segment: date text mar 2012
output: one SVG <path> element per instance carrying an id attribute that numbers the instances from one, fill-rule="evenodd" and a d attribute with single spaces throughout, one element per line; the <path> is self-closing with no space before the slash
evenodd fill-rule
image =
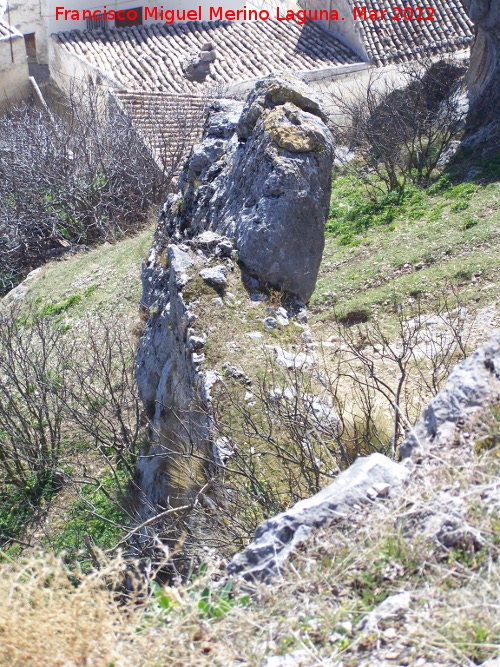
<path id="1" fill-rule="evenodd" d="M 403 20 L 430 21 L 435 20 L 434 14 L 435 12 L 434 8 L 430 6 L 419 6 L 415 7 L 409 6 L 400 6 L 396 5 L 389 9 L 383 9 L 377 10 L 364 6 L 353 7 L 353 20 L 378 21 L 390 20 L 399 21 Z"/>

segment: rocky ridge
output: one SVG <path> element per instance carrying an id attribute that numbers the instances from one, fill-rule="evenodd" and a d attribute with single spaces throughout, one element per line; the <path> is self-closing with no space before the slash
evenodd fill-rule
<path id="1" fill-rule="evenodd" d="M 474 126 L 478 124 L 484 128 L 491 122 L 498 121 L 498 112 L 500 104 L 500 5 L 497 0 L 466 0 L 465 5 L 476 29 L 476 37 L 471 52 L 471 60 L 467 78 L 472 105 L 470 122 Z"/>
<path id="2" fill-rule="evenodd" d="M 271 76 L 257 84 L 244 105 L 228 99 L 213 104 L 206 121 L 202 143 L 194 146 L 179 179 L 180 193 L 169 196 L 158 224 L 154 245 L 143 267 L 143 293 L 141 305 L 147 323 L 137 353 L 137 384 L 151 428 L 151 443 L 137 467 L 136 482 L 145 495 L 141 515 L 149 516 L 154 508 L 191 502 L 195 485 L 206 475 L 206 463 L 195 465 L 195 479 L 186 479 L 175 464 L 175 460 L 196 452 L 200 462 L 213 460 L 210 426 L 210 389 L 218 376 L 214 370 L 205 370 L 205 347 L 211 342 L 206 330 L 198 330 L 200 306 L 196 291 L 214 290 L 213 302 L 221 301 L 238 260 L 253 299 L 266 284 L 285 290 L 297 299 L 295 311 L 300 315 L 314 288 L 323 248 L 324 227 L 328 210 L 334 145 L 317 97 L 297 80 Z M 279 308 L 273 324 L 288 325 L 289 313 Z"/>

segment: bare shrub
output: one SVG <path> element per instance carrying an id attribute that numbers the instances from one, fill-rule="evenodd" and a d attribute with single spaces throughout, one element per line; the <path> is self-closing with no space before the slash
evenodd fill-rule
<path id="1" fill-rule="evenodd" d="M 24 106 L 11 111 L 0 119 L 0 294 L 5 293 L 30 270 L 72 246 L 85 246 L 105 240 L 112 240 L 138 230 L 147 222 L 150 209 L 163 203 L 170 189 L 172 179 L 188 146 L 193 140 L 193 129 L 200 119 L 184 105 L 169 106 L 167 119 L 161 101 L 149 102 L 151 117 L 147 132 L 141 132 L 127 113 L 118 113 L 116 105 L 108 104 L 100 89 L 90 82 L 84 89 L 74 84 L 67 93 L 66 106 L 59 107 L 59 116 L 49 114 L 33 105 Z M 167 131 L 167 126 L 176 128 L 175 132 Z"/>
<path id="2" fill-rule="evenodd" d="M 309 368 L 300 365 L 286 369 L 277 366 L 274 360 L 267 356 L 264 369 L 250 387 L 231 377 L 224 378 L 214 388 L 214 445 L 217 458 L 216 476 L 222 495 L 218 503 L 226 525 L 233 531 L 233 539 L 244 544 L 262 520 L 319 491 L 359 456 L 378 451 L 395 458 L 398 447 L 428 401 L 438 392 L 453 366 L 466 356 L 470 319 L 465 308 L 443 297 L 432 316 L 424 312 L 418 300 L 410 309 L 396 308 L 396 325 L 385 326 L 377 321 L 348 326 L 338 325 L 334 330 L 335 349 L 316 350 L 317 362 Z"/>
<path id="3" fill-rule="evenodd" d="M 33 311 L 23 314 L 15 309 L 2 315 L 0 322 L 0 470 L 3 495 L 15 497 L 19 503 L 38 511 L 42 498 L 46 501 L 61 488 L 71 486 L 82 512 L 125 532 L 128 526 L 126 499 L 140 444 L 144 436 L 134 372 L 135 347 L 132 335 L 119 320 L 88 317 L 71 329 L 61 319 L 61 315 L 49 315 Z M 93 487 L 114 516 L 105 517 L 89 492 Z M 8 544 L 13 539 L 19 541 L 18 527 L 14 525 L 12 534 L 3 529 L 2 540 Z"/>
<path id="4" fill-rule="evenodd" d="M 3 482 L 15 487 L 29 498 L 36 501 L 59 467 L 64 444 L 65 408 L 69 393 L 69 378 L 73 348 L 64 337 L 64 329 L 59 326 L 53 326 L 45 320 L 36 320 L 32 323 L 14 316 L 1 316 L 0 321 L 0 465 Z"/>
<path id="5" fill-rule="evenodd" d="M 398 87 L 395 82 L 371 75 L 366 87 L 352 95 L 343 91 L 328 94 L 344 120 L 333 128 L 339 142 L 356 150 L 362 159 L 363 169 L 360 174 L 368 184 L 375 173 L 389 192 L 403 189 L 407 181 L 422 186 L 427 186 L 441 158 L 452 142 L 462 131 L 466 112 L 463 102 L 462 81 L 465 69 L 445 60 L 433 64 L 430 60 L 416 65 L 408 65 L 404 72 L 405 87 Z"/>
<path id="6" fill-rule="evenodd" d="M 455 294 L 450 300 L 443 295 L 432 316 L 425 312 L 418 300 L 407 309 L 395 303 L 396 320 L 385 324 L 377 320 L 332 327 L 334 347 L 298 351 L 287 367 L 279 366 L 273 354 L 267 353 L 257 376 L 251 382 L 243 370 L 229 367 L 211 389 L 211 413 L 204 415 L 212 420 L 212 455 L 204 455 L 195 441 L 181 453 L 169 445 L 156 445 L 156 454 L 165 460 L 165 480 L 183 479 L 194 499 L 180 506 L 148 507 L 151 516 L 146 525 L 135 527 L 132 532 L 140 553 L 153 552 L 157 538 L 171 546 L 182 533 L 185 537 L 184 548 L 172 565 L 185 573 L 204 557 L 204 549 L 213 549 L 226 556 L 245 546 L 260 523 L 321 490 L 358 457 L 376 452 L 395 457 L 400 444 L 426 404 L 439 390 L 454 365 L 466 356 L 471 319 Z M 177 415 L 179 422 L 186 422 L 187 415 Z M 192 432 L 202 440 L 208 434 Z"/>

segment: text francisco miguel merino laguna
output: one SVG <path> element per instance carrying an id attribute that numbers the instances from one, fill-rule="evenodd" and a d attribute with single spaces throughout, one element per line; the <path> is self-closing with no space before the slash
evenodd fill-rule
<path id="1" fill-rule="evenodd" d="M 127 20 L 132 21 L 137 20 L 138 16 L 135 9 L 109 10 L 104 5 L 102 9 L 90 10 L 84 10 L 68 9 L 63 6 L 56 6 L 56 20 L 91 20 L 101 21 L 114 20 L 123 21 Z M 198 6 L 196 9 L 180 10 L 166 9 L 162 6 L 145 7 L 143 20 L 153 19 L 155 21 L 163 21 L 167 24 L 171 24 L 177 21 L 204 21 L 202 6 Z M 220 6 L 209 6 L 208 20 L 212 21 L 219 20 L 240 21 L 267 20 L 271 19 L 269 11 L 264 9 L 258 10 L 244 8 L 237 10 L 227 10 Z M 303 25 L 308 20 L 343 20 L 336 10 L 304 10 L 280 12 L 280 8 L 276 8 L 276 19 L 282 21 L 294 20 Z"/>
<path id="2" fill-rule="evenodd" d="M 353 20 L 383 21 L 387 18 L 397 21 L 405 20 L 428 21 L 435 20 L 433 7 L 414 7 L 409 6 L 403 7 L 396 6 L 391 9 L 376 10 L 365 7 L 353 7 Z M 68 9 L 63 6 L 56 7 L 56 20 L 101 20 L 134 21 L 139 18 L 136 9 L 124 10 L 108 10 L 104 4 L 103 9 L 89 10 Z M 144 20 L 151 19 L 171 24 L 177 21 L 204 21 L 202 6 L 198 6 L 196 9 L 180 10 L 166 9 L 162 6 L 144 7 Z M 276 7 L 276 20 L 281 21 L 295 21 L 300 24 L 305 24 L 306 20 L 317 21 L 331 21 L 346 20 L 340 16 L 337 10 L 289 10 L 285 12 Z M 249 21 L 270 19 L 270 11 L 251 9 L 226 10 L 221 6 L 209 6 L 208 20 Z"/>

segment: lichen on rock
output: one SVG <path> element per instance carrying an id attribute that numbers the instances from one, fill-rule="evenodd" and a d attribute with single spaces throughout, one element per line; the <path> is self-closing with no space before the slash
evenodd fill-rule
<path id="1" fill-rule="evenodd" d="M 333 139 L 325 123 L 325 117 L 315 93 L 297 79 L 271 76 L 258 82 L 249 95 L 245 105 L 229 100 L 218 101 L 212 106 L 206 123 L 202 142 L 194 147 L 179 179 L 180 193 L 169 198 L 162 214 L 163 232 L 166 238 L 180 242 L 210 230 L 234 239 L 241 263 L 263 283 L 291 293 L 308 302 L 314 290 L 324 245 L 324 229 L 329 207 L 331 176 L 334 154 Z"/>

